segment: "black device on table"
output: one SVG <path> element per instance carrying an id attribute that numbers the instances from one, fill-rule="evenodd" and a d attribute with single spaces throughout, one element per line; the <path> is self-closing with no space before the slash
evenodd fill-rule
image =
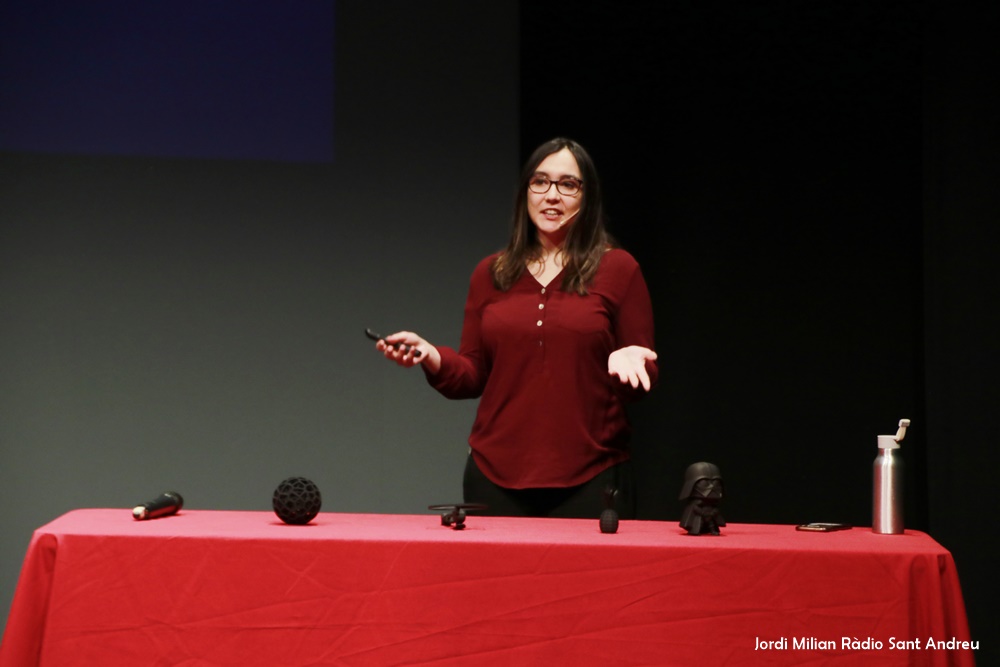
<path id="1" fill-rule="evenodd" d="M 800 531 L 815 532 L 831 532 L 851 529 L 850 524 L 823 522 L 814 522 L 796 526 L 796 530 Z"/>

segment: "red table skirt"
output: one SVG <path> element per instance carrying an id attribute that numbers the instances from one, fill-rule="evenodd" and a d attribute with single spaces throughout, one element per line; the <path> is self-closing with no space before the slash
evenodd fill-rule
<path id="1" fill-rule="evenodd" d="M 738 524 L 723 529 L 723 536 L 689 536 L 674 523 L 623 521 L 617 534 L 600 534 L 596 521 L 470 517 L 464 532 L 443 527 L 436 516 L 320 514 L 310 526 L 287 526 L 265 512 L 184 511 L 172 517 L 137 523 L 128 510 L 77 510 L 37 530 L 29 548 L 0 650 L 0 667 L 87 665 L 279 666 L 298 665 L 732 665 L 784 664 L 973 665 L 975 659 L 954 561 L 948 552 L 922 532 L 882 537 L 865 528 L 833 533 L 802 533 L 789 526 Z"/>

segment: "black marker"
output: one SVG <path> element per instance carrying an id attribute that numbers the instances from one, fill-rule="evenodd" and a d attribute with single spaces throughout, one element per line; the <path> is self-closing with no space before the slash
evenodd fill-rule
<path id="1" fill-rule="evenodd" d="M 385 340 L 384 336 L 382 336 L 369 328 L 365 328 L 365 336 L 374 341 Z M 400 343 L 391 344 L 395 349 L 399 349 L 402 344 L 405 352 L 403 353 L 411 351 L 411 346 Z M 414 349 L 413 356 L 415 359 L 420 357 L 423 353 L 419 350 Z"/>

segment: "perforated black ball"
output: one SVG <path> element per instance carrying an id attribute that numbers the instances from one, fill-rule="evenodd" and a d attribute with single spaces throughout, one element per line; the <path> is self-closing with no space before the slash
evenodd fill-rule
<path id="1" fill-rule="evenodd" d="M 319 512 L 321 505 L 321 495 L 317 486 L 311 481 L 302 477 L 290 477 L 281 482 L 275 490 L 272 499 L 272 505 L 275 513 L 283 522 L 293 525 L 303 525 L 309 523 Z"/>

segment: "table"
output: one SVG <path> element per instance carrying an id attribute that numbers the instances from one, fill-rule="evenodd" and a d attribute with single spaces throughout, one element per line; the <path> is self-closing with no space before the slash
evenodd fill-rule
<path id="1" fill-rule="evenodd" d="M 792 526 L 733 524 L 723 529 L 723 536 L 689 536 L 674 523 L 623 520 L 617 534 L 600 534 L 597 521 L 470 517 L 463 532 L 442 526 L 437 515 L 376 515 L 321 513 L 309 526 L 287 526 L 270 513 L 185 510 L 175 516 L 138 522 L 127 509 L 75 510 L 36 530 L 30 543 L 0 650 L 0 667 L 39 665 L 267 665 L 661 665 L 856 664 L 901 665 L 973 665 L 976 656 L 971 641 L 956 569 L 951 554 L 922 532 L 886 537 L 861 528 L 835 533 L 798 533 Z M 958 648 L 927 648 L 928 637 Z"/>

